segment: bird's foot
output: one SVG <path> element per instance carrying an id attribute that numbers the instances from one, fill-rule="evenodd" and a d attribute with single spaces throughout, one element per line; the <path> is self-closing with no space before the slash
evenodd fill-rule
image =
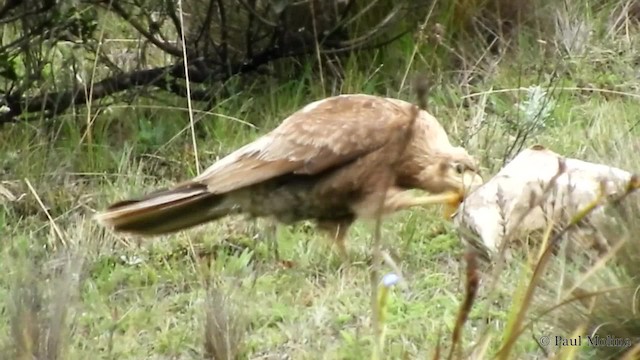
<path id="1" fill-rule="evenodd" d="M 349 255 L 346 246 L 346 239 L 349 228 L 351 224 L 351 220 L 345 221 L 338 221 L 325 220 L 321 221 L 318 221 L 317 225 L 319 230 L 323 232 L 326 237 L 331 241 L 335 252 L 338 256 L 342 263 L 347 263 L 349 260 Z"/>
<path id="2" fill-rule="evenodd" d="M 335 242 L 336 248 L 336 252 L 341 261 L 341 262 L 346 263 L 349 259 L 349 255 L 345 245 L 344 241 L 337 241 Z"/>
<path id="3" fill-rule="evenodd" d="M 409 207 L 430 205 L 439 204 L 443 204 L 456 207 L 460 203 L 462 199 L 461 195 L 455 192 L 448 192 L 443 194 L 419 196 L 409 199 L 405 202 L 403 207 Z"/>

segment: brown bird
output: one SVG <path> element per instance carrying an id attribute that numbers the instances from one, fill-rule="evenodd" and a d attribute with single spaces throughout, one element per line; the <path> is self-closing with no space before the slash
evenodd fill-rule
<path id="1" fill-rule="evenodd" d="M 195 178 L 141 198 L 117 202 L 95 216 L 99 222 L 115 231 L 143 235 L 159 235 L 185 229 L 229 215 L 243 213 L 255 217 L 272 217 L 284 224 L 313 219 L 318 228 L 328 233 L 335 240 L 341 255 L 346 253 L 344 242 L 347 231 L 356 218 L 376 218 L 379 212 L 387 214 L 412 207 L 438 203 L 457 203 L 467 192 L 483 183 L 474 160 L 464 148 L 451 145 L 445 130 L 431 114 L 408 102 L 397 99 L 360 94 L 346 94 L 327 98 L 310 103 L 287 118 L 274 130 L 220 159 Z M 420 189 L 437 195 L 414 196 L 410 189 Z"/>

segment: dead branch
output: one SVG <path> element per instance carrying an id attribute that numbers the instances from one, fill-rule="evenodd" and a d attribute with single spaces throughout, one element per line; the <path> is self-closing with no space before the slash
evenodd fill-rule
<path id="1" fill-rule="evenodd" d="M 241 4 L 228 0 L 185 0 L 185 24 L 181 24 L 176 7 L 170 2 L 127 2 L 120 0 L 90 0 L 83 3 L 84 8 L 69 10 L 50 0 L 45 1 L 40 9 L 52 8 L 43 14 L 30 15 L 29 8 L 32 4 L 26 0 L 8 0 L 0 10 L 0 21 L 8 21 L 16 13 L 26 17 L 15 20 L 18 32 L 14 38 L 9 38 L 0 50 L 0 77 L 4 76 L 5 91 L 1 99 L 4 113 L 0 113 L 0 124 L 53 117 L 76 105 L 80 105 L 125 91 L 147 88 L 163 90 L 183 97 L 187 96 L 182 57 L 182 46 L 169 40 L 184 31 L 186 51 L 189 62 L 189 80 L 194 89 L 191 93 L 193 100 L 210 102 L 219 87 L 233 77 L 244 76 L 261 71 L 274 61 L 285 59 L 303 60 L 311 56 L 332 56 L 381 47 L 412 31 L 411 23 L 405 26 L 407 5 L 418 0 L 404 0 L 390 6 L 387 0 L 378 0 L 359 8 L 354 0 L 327 2 L 310 0 L 320 11 L 310 11 L 310 4 L 295 2 L 277 7 L 273 4 L 252 0 L 239 0 Z M 81 47 L 88 53 L 96 54 L 96 44 L 100 44 L 94 19 L 86 14 L 93 9 L 110 12 L 120 18 L 149 43 L 174 59 L 171 65 L 145 69 L 139 64 L 128 71 L 122 71 L 104 54 L 98 54 L 97 65 L 112 72 L 95 83 L 91 92 L 76 84 L 74 79 L 59 80 L 52 74 L 43 79 L 40 65 L 53 63 L 46 57 L 50 54 L 37 48 L 45 40 L 49 49 L 63 38 Z M 14 61 L 25 51 L 29 51 L 31 64 L 20 64 L 29 68 L 22 74 L 16 74 Z M 377 19 L 362 27 L 359 19 L 370 18 L 373 12 Z"/>

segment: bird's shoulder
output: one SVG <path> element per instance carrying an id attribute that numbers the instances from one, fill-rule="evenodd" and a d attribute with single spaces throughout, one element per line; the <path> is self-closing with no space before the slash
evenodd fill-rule
<path id="1" fill-rule="evenodd" d="M 393 131 L 407 125 L 411 119 L 411 104 L 400 100 L 365 94 L 346 94 L 330 97 L 312 102 L 292 114 L 269 134 L 276 142 L 281 141 L 307 147 L 327 148 L 337 153 L 344 153 L 368 144 L 380 144 L 385 142 Z"/>

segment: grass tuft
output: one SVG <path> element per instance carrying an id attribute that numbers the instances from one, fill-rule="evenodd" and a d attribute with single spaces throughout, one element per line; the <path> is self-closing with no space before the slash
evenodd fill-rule
<path id="1" fill-rule="evenodd" d="M 77 300 L 78 291 L 81 284 L 81 276 L 80 272 L 83 261 L 79 255 L 62 255 L 54 261 L 38 266 L 35 262 L 30 261 L 23 252 L 17 257 L 20 261 L 14 261 L 11 287 L 9 293 L 7 311 L 10 329 L 10 337 L 4 348 L 2 355 L 5 359 L 40 359 L 47 360 L 68 359 L 70 352 L 70 341 L 72 337 L 72 329 L 73 305 Z"/>
<path id="2" fill-rule="evenodd" d="M 246 326 L 244 318 L 237 305 L 235 305 L 233 299 L 230 295 L 222 293 L 219 289 L 212 287 L 208 290 L 205 305 L 204 346 L 204 354 L 206 358 L 214 360 L 231 360 L 240 359 L 245 347 L 245 338 Z"/>

